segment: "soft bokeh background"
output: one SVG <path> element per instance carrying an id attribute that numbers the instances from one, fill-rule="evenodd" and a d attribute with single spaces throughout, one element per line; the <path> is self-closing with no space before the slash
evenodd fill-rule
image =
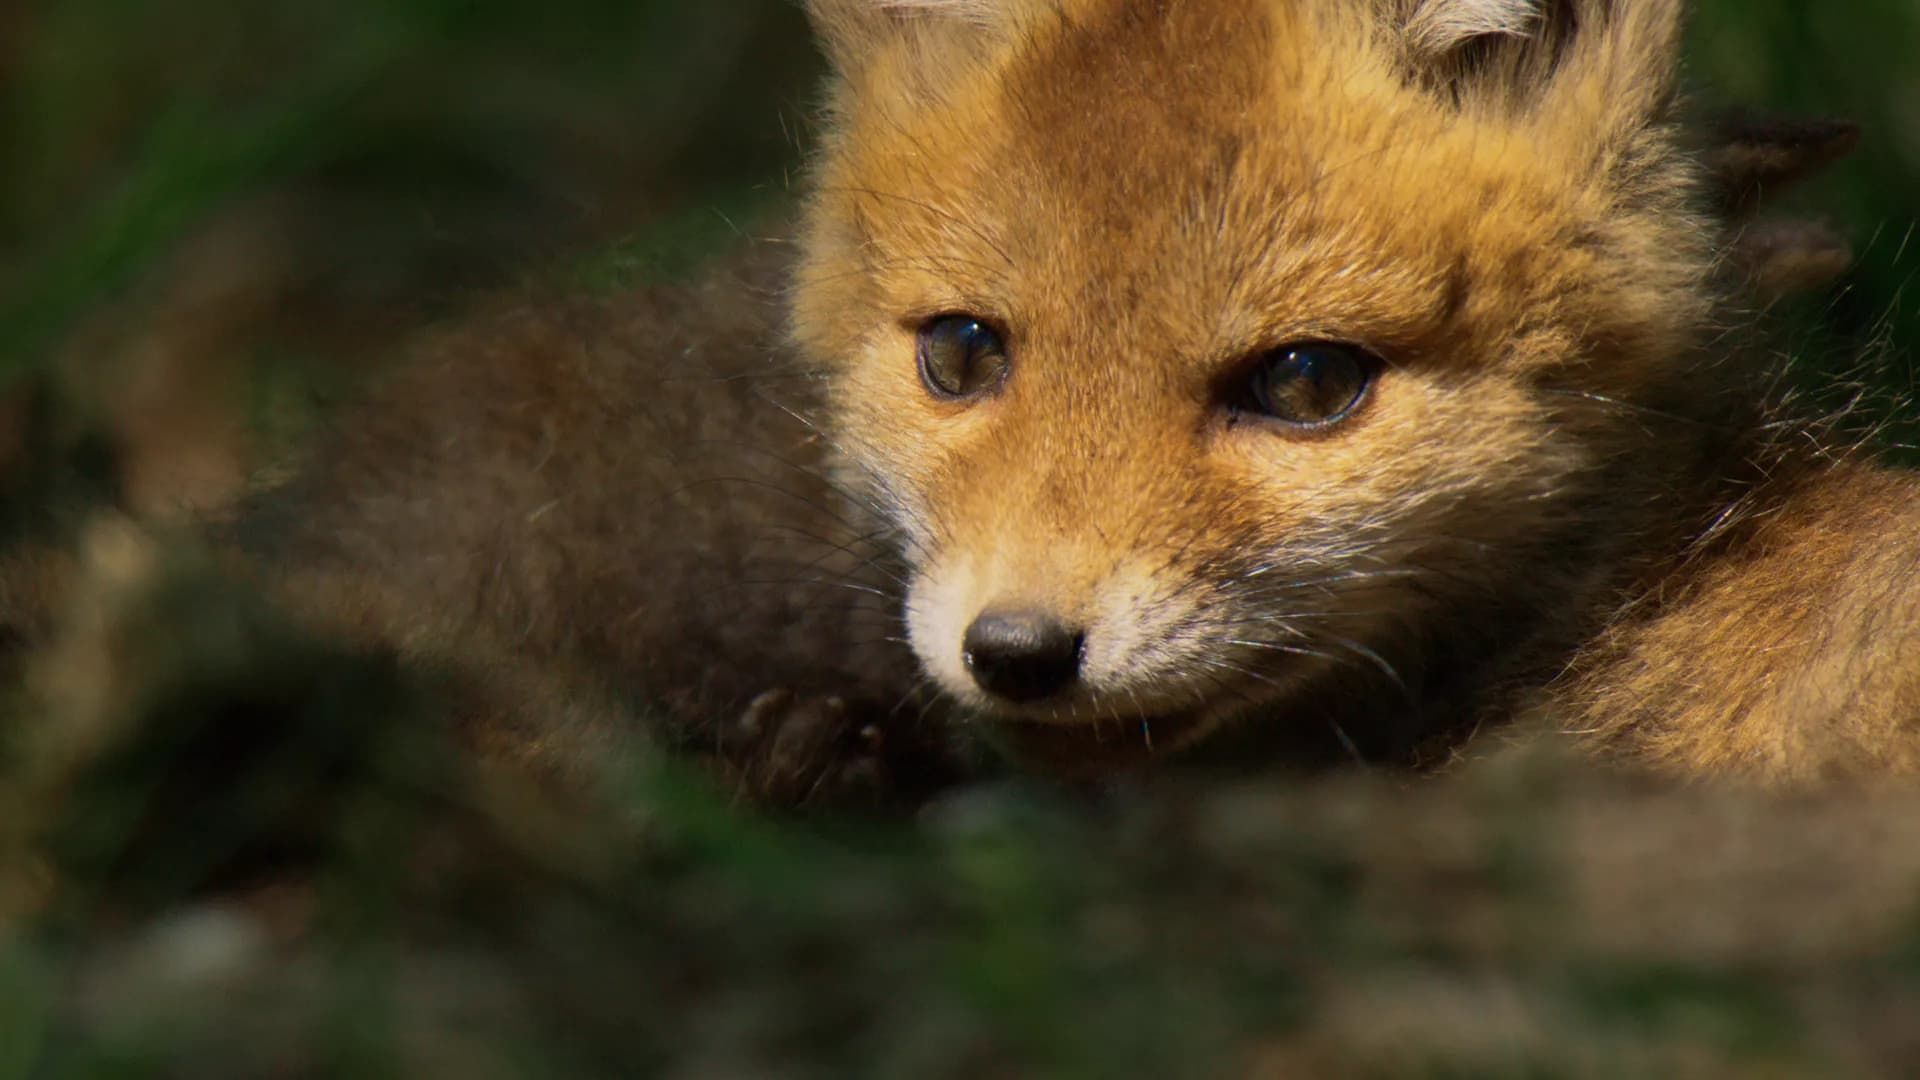
<path id="1" fill-rule="evenodd" d="M 1350 835 L 1311 832 L 1309 799 L 1272 806 L 1227 800 L 1113 831 L 1002 796 L 951 809 L 926 832 L 821 836 L 744 820 L 684 778 L 642 763 L 613 797 L 616 821 L 572 817 L 504 780 L 448 763 L 448 746 L 388 720 L 416 707 L 398 675 L 295 639 L 194 561 L 95 529 L 88 542 L 110 581 L 91 653 L 66 675 L 89 752 L 38 748 L 46 718 L 0 692 L 8 773 L 0 792 L 0 1075 L 351 1073 L 768 1075 L 773 1063 L 854 1061 L 881 1075 L 1013 1075 L 1023 1060 L 1067 1076 L 1197 1071 L 1240 1030 L 1284 1031 L 1347 1020 L 1352 1046 L 1373 1046 L 1384 1021 L 1403 1034 L 1370 1069 L 1653 1073 L 1730 1059 L 1811 1068 L 1823 1046 L 1901 1047 L 1895 1006 L 1914 1003 L 1920 943 L 1844 940 L 1827 953 L 1791 934 L 1767 936 L 1786 953 L 1688 952 L 1677 936 L 1636 953 L 1546 932 L 1558 893 L 1540 876 L 1559 844 L 1536 822 L 1561 785 L 1504 780 L 1430 816 L 1492 814 L 1465 849 L 1409 840 L 1426 872 L 1381 880 L 1355 851 L 1400 835 L 1393 802 L 1344 816 Z M 105 502 L 157 517 L 225 499 L 355 381 L 402 352 L 414 332 L 530 281 L 591 290 L 681 272 L 756 220 L 776 219 L 807 147 L 816 62 L 798 8 L 778 0 L 248 0 L 18 0 L 0 6 L 0 542 L 62 543 Z M 1706 101 L 1853 117 L 1867 130 L 1862 154 L 1796 198 L 1838 223 L 1861 250 L 1860 266 L 1833 293 L 1806 301 L 1806 363 L 1847 369 L 1871 347 L 1886 388 L 1904 394 L 1920 322 L 1905 287 L 1920 258 L 1920 7 L 1901 1 L 1702 0 L 1691 73 Z M 1347 965 L 1400 978 L 1386 1014 L 1351 1000 L 1316 1014 L 1317 986 Z M 1282 1073 L 1353 1061 L 1331 1029 L 1273 1053 Z M 235 872 L 237 856 L 333 867 L 291 886 Z M 1767 876 L 1727 895 L 1818 907 Z M 233 747 L 232 723 L 272 716 L 275 736 Z M 1556 1057 L 1590 1029 L 1605 1034 L 1595 1057 Z M 1701 875 L 1696 852 L 1676 851 L 1671 868 Z M 115 583 L 162 581 L 125 602 Z M 204 906 L 210 887 L 244 902 Z"/>

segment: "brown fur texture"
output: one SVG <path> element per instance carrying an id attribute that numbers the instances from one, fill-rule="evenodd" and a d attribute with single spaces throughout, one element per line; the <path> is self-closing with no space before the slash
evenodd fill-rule
<path id="1" fill-rule="evenodd" d="M 875 757 L 898 765 L 927 719 L 892 612 L 878 598 L 889 557 L 857 503 L 841 498 L 819 468 L 820 440 L 803 413 L 811 385 L 805 370 L 777 368 L 777 251 L 762 251 L 690 291 L 657 287 L 611 301 L 530 302 L 449 332 L 347 414 L 292 482 L 253 499 L 225 531 L 289 602 L 322 628 L 449 669 L 456 698 L 484 747 L 570 773 L 610 745 L 646 727 L 696 753 L 722 755 L 759 796 L 800 803 L 840 782 L 820 770 L 843 763 L 864 776 Z"/>
<path id="2" fill-rule="evenodd" d="M 1736 238 L 1709 224 L 1708 178 L 1673 126 L 1680 3 L 1664 0 L 1542 3 L 1526 30 L 1433 37 L 1433 4 L 1268 0 L 1144 3 L 1097 0 L 898 9 L 837 0 L 816 5 L 842 68 L 796 293 L 795 338 L 835 375 L 835 428 L 849 463 L 909 539 L 908 619 L 917 654 L 945 691 L 1014 731 L 1056 768 L 1103 770 L 1224 729 L 1322 729 L 1350 753 L 1417 759 L 1531 700 L 1546 721 L 1677 772 L 1736 771 L 1771 778 L 1911 765 L 1915 618 L 1903 568 L 1914 484 L 1906 475 L 1826 460 L 1820 432 L 1768 412 L 1769 366 L 1746 356 L 1734 331 Z M 1303 437 L 1236 415 L 1217 390 L 1265 349 L 1323 339 L 1361 343 L 1386 361 L 1360 412 L 1336 430 Z M 995 701 L 969 677 L 962 632 L 994 607 L 1038 610 L 1084 632 L 1081 681 L 1071 694 L 1028 708 Z M 1012 373 L 997 393 L 961 405 L 926 394 L 913 368 L 916 327 L 950 311 L 987 319 L 1008 340 Z M 1724 152 L 1717 161 L 1725 208 L 1745 209 L 1745 176 L 1791 176 L 1791 163 Z"/>

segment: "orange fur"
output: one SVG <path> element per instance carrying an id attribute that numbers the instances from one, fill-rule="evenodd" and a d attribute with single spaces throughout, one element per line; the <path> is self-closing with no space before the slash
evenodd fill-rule
<path id="1" fill-rule="evenodd" d="M 1100 769 L 1228 728 L 1324 728 L 1350 751 L 1413 757 L 1530 702 L 1533 715 L 1669 769 L 1792 778 L 1848 767 L 1914 768 L 1920 591 L 1906 581 L 1914 481 L 1865 463 L 1838 465 L 1787 446 L 1764 398 L 1768 371 L 1738 348 L 1727 275 L 1733 240 L 1707 219 L 1703 171 L 1674 133 L 1672 97 L 1682 5 L 1674 0 L 1580 0 L 1541 4 L 1522 35 L 1507 4 L 1393 0 L 1101 0 L 897 5 L 821 0 L 814 5 L 840 68 L 794 293 L 794 340 L 832 373 L 834 427 L 847 470 L 893 517 L 911 565 L 907 620 L 918 657 L 946 691 L 1063 768 Z M 1262 349 L 1315 338 L 1361 343 L 1387 361 L 1361 412 L 1338 429 L 1303 438 L 1232 414 L 1216 388 Z M 1024 708 L 994 699 L 969 678 L 961 637 L 977 614 L 999 605 L 1038 610 L 1084 631 L 1082 678 L 1070 693 Z M 1012 372 L 998 393 L 962 404 L 928 395 L 915 372 L 915 332 L 929 317 L 960 311 L 1004 330 Z"/>

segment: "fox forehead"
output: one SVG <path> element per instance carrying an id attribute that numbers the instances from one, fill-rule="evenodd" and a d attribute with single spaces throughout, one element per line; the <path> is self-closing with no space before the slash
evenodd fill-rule
<path id="1" fill-rule="evenodd" d="M 822 175 L 812 247 L 844 272 L 850 259 L 865 293 L 832 305 L 841 312 L 876 306 L 891 320 L 961 309 L 1078 341 L 1126 326 L 1205 357 L 1314 335 L 1356 339 L 1384 349 L 1484 355 L 1445 338 L 1464 329 L 1512 332 L 1516 310 L 1537 322 L 1601 323 L 1621 308 L 1594 295 L 1609 253 L 1659 242 L 1618 235 L 1613 195 L 1576 168 L 1581 148 L 1556 146 L 1549 132 L 1463 111 L 1408 85 L 1362 19 L 1308 0 L 1187 0 L 1166 5 L 1080 0 L 1028 19 L 1018 36 L 984 59 L 951 42 L 904 53 L 860 78 Z M 950 62 L 951 78 L 929 95 L 905 87 Z"/>

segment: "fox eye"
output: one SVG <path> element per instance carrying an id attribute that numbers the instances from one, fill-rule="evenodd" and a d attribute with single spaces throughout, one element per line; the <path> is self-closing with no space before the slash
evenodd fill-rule
<path id="1" fill-rule="evenodd" d="M 947 399 L 973 398 L 992 391 L 1005 380 L 1009 370 L 1009 359 L 1002 336 L 985 322 L 968 315 L 948 315 L 934 318 L 922 326 L 918 339 L 918 363 L 923 382 L 935 397 Z"/>
<path id="2" fill-rule="evenodd" d="M 1282 347 L 1263 356 L 1252 374 L 1245 396 L 1254 410 L 1287 424 L 1302 428 L 1321 428 L 1344 421 L 1363 400 L 1379 365 L 1378 358 L 1356 346 L 1334 343 L 1306 343 Z"/>

